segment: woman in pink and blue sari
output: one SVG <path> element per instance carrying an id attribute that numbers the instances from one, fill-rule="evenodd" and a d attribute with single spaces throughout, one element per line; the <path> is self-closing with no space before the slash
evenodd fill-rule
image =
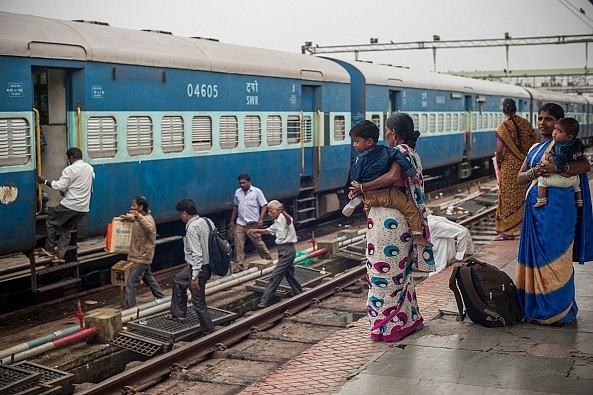
<path id="1" fill-rule="evenodd" d="M 367 311 L 370 322 L 370 336 L 372 340 L 392 342 L 399 341 L 413 332 L 423 328 L 423 318 L 418 307 L 412 274 L 413 270 L 434 271 L 435 265 L 431 246 L 413 245 L 411 229 L 402 212 L 394 208 L 377 206 L 369 208 L 367 216 L 367 280 L 369 287 L 367 303 Z M 418 185 L 413 185 L 410 179 L 402 173 L 399 165 L 394 162 L 389 172 L 373 180 L 351 188 L 354 194 L 358 195 L 364 192 L 365 196 L 382 187 L 392 185 L 406 193 L 416 205 L 424 223 L 424 237 L 428 240 L 430 236 L 424 199 L 423 181 Z M 398 113 L 389 117 L 385 124 L 385 140 L 389 146 L 399 150 L 408 158 L 417 171 L 418 176 L 422 180 L 422 167 L 419 155 L 414 149 L 420 133 L 415 130 L 412 118 L 408 114 Z"/>

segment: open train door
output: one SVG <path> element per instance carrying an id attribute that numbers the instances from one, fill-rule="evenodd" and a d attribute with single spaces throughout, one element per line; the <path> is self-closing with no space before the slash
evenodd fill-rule
<path id="1" fill-rule="evenodd" d="M 317 220 L 319 216 L 316 189 L 319 177 L 323 177 L 322 172 L 322 145 L 324 140 L 321 134 L 321 112 L 317 111 L 319 107 L 316 103 L 316 97 L 321 88 L 316 86 L 304 85 L 301 88 L 301 113 L 299 123 L 299 128 L 301 148 L 301 172 L 299 190 L 299 194 L 295 199 L 293 204 L 294 210 L 292 214 L 297 225 L 301 225 L 313 221 Z"/>
<path id="2" fill-rule="evenodd" d="M 33 107 L 37 110 L 41 129 L 41 154 L 37 167 L 46 178 L 52 180 L 58 180 L 62 171 L 67 164 L 66 152 L 68 148 L 67 111 L 68 70 L 62 69 L 37 67 L 32 69 L 32 77 L 34 89 Z M 47 206 L 54 207 L 58 205 L 61 199 L 60 193 L 56 190 L 46 188 L 42 190 L 47 194 Z"/>
<path id="3" fill-rule="evenodd" d="M 475 124 L 475 120 L 472 113 L 473 107 L 473 95 L 465 95 L 465 113 L 464 111 L 465 118 L 463 123 L 464 129 L 464 148 L 462 160 L 459 165 L 458 174 L 458 179 L 465 179 L 471 176 L 471 164 L 469 160 L 469 153 L 471 152 L 472 142 L 472 131 Z"/>

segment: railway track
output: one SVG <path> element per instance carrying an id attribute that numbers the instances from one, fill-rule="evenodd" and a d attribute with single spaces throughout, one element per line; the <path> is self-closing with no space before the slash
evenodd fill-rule
<path id="1" fill-rule="evenodd" d="M 172 390 L 179 391 L 184 388 L 197 392 L 206 391 L 210 394 L 233 393 L 249 385 L 319 341 L 364 315 L 364 287 L 363 280 L 366 269 L 363 265 L 345 272 L 318 286 L 241 319 L 213 333 L 181 346 L 84 390 L 79 394 L 136 393 L 166 393 Z"/>

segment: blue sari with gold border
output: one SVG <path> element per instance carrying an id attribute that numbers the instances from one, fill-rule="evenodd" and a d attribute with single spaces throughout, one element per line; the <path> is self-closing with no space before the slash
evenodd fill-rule
<path id="1" fill-rule="evenodd" d="M 581 263 L 593 260 L 593 233 L 585 228 L 585 224 L 593 220 L 590 192 L 587 175 L 582 173 L 580 177 L 584 205 L 582 209 L 576 207 L 573 188 L 548 187 L 548 204 L 538 208 L 533 207 L 537 200 L 537 186 L 532 187 L 527 193 L 519 248 L 516 281 L 519 299 L 525 319 L 543 324 L 560 323 L 567 323 L 575 320 L 578 310 L 575 295 L 573 261 Z M 527 155 L 526 162 L 530 169 L 538 164 L 552 140 L 546 140 L 535 145 Z"/>

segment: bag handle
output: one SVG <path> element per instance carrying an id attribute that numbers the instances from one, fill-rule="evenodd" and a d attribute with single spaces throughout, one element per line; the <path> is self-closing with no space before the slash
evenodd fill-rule
<path id="1" fill-rule="evenodd" d="M 453 292 L 455 296 L 456 301 L 459 313 L 460 320 L 463 321 L 466 315 L 463 309 L 463 304 L 461 295 L 456 283 L 458 274 L 460 270 L 460 266 L 455 266 L 449 280 L 449 287 Z"/>

